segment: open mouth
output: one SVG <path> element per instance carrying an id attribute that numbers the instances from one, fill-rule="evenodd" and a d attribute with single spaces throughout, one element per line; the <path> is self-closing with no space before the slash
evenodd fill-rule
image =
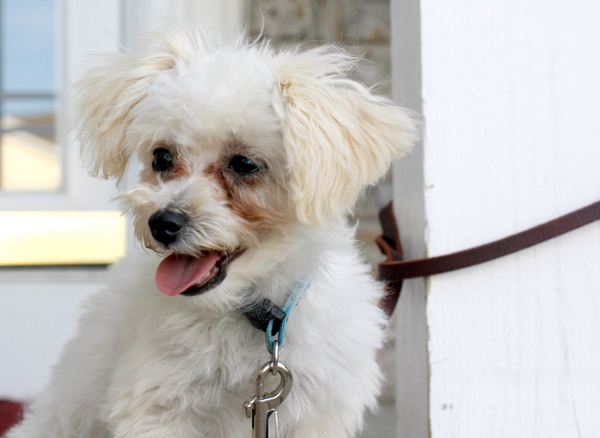
<path id="1" fill-rule="evenodd" d="M 193 296 L 206 292 L 221 283 L 226 277 L 228 264 L 242 254 L 243 250 L 239 250 L 232 253 L 228 252 L 204 251 L 194 256 L 174 253 L 168 256 L 159 264 L 156 274 L 156 283 L 160 291 L 170 296 L 180 295 Z"/>

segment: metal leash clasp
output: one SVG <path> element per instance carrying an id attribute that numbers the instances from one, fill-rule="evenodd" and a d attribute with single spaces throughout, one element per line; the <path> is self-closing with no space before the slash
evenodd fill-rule
<path id="1" fill-rule="evenodd" d="M 252 419 L 253 438 L 269 438 L 269 417 L 274 414 L 276 416 L 276 410 L 281 404 L 290 392 L 293 382 L 292 375 L 287 366 L 279 361 L 279 350 L 277 342 L 274 342 L 273 356 L 271 361 L 264 364 L 257 373 L 256 378 L 256 390 L 254 398 L 250 401 L 244 403 L 244 410 L 247 417 Z M 265 380 L 270 375 L 279 375 L 280 379 L 278 386 L 272 391 L 267 393 L 265 389 Z M 277 424 L 277 417 L 275 417 L 276 422 Z"/>

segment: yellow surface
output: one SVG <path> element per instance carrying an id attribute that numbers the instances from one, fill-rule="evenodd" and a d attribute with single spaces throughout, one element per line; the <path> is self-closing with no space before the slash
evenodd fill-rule
<path id="1" fill-rule="evenodd" d="M 2 135 L 2 142 L 0 146 L 0 186 L 7 191 L 57 191 L 61 185 L 61 168 L 59 148 L 56 144 L 39 137 L 23 131 L 14 131 Z"/>
<path id="2" fill-rule="evenodd" d="M 0 214 L 0 266 L 39 265 L 78 264 L 108 264 L 123 256 L 126 248 L 126 221 L 120 212 L 5 212 Z"/>

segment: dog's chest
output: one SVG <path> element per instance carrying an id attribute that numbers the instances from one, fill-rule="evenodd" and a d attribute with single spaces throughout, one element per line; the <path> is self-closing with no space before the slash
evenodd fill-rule
<path id="1" fill-rule="evenodd" d="M 147 327 L 141 329 L 147 336 L 136 336 L 119 366 L 120 370 L 136 370 L 133 377 L 128 371 L 122 371 L 124 383 L 137 386 L 136 393 L 150 391 L 164 398 L 178 397 L 183 394 L 191 395 L 197 403 L 213 406 L 226 395 L 234 393 L 251 394 L 253 390 L 253 378 L 259 366 L 268 359 L 264 342 L 264 334 L 255 329 L 240 315 L 230 315 L 220 318 L 207 318 L 206 316 L 183 312 L 166 318 L 157 326 L 156 322 L 146 321 Z"/>

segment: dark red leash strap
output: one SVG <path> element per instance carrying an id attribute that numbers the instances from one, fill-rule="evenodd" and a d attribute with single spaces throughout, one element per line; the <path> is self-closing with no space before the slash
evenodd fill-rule
<path id="1" fill-rule="evenodd" d="M 387 260 L 379 264 L 379 278 L 388 284 L 389 293 L 382 304 L 390 316 L 400 295 L 400 291 L 403 279 L 428 276 L 468 267 L 498 258 L 532 246 L 568 232 L 600 219 L 600 201 L 583 208 L 527 230 L 493 242 L 465 250 L 445 255 L 415 260 L 403 260 L 399 231 L 395 220 L 392 203 L 380 211 L 380 217 L 383 233 L 376 241 Z"/>

